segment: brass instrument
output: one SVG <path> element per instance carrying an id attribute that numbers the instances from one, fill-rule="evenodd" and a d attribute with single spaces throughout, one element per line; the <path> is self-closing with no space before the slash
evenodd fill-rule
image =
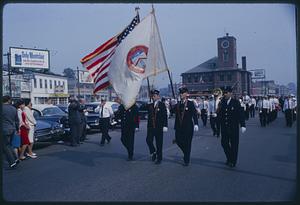
<path id="1" fill-rule="evenodd" d="M 221 99 L 219 98 L 222 98 L 223 94 L 223 92 L 221 88 L 215 88 L 212 93 L 213 93 L 213 95 L 217 96 L 215 99 L 216 103 L 217 101 L 218 107 L 216 111 L 216 113 L 219 113 L 220 109 L 220 103 Z"/>

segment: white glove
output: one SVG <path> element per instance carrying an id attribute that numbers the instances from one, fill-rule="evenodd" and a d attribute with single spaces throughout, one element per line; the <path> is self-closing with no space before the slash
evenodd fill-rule
<path id="1" fill-rule="evenodd" d="M 168 127 L 163 127 L 163 132 L 167 132 L 168 131 Z"/>
<path id="2" fill-rule="evenodd" d="M 139 131 L 139 128 L 135 128 L 135 131 Z"/>
<path id="3" fill-rule="evenodd" d="M 241 127 L 241 131 L 243 134 L 246 130 L 246 128 L 245 127 Z"/>
<path id="4" fill-rule="evenodd" d="M 194 131 L 198 131 L 199 127 L 198 129 L 198 125 L 194 125 Z"/>

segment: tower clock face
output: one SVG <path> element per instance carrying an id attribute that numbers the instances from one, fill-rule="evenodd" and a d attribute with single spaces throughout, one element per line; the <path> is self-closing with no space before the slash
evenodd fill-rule
<path id="1" fill-rule="evenodd" d="M 229 41 L 227 40 L 223 40 L 221 43 L 221 47 L 224 48 L 228 48 L 229 46 Z"/>

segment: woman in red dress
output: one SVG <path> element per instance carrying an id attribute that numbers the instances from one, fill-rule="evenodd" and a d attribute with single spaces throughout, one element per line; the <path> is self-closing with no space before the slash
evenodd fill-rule
<path id="1" fill-rule="evenodd" d="M 30 127 L 28 124 L 26 116 L 26 113 L 24 112 L 25 104 L 23 100 L 21 99 L 17 102 L 18 110 L 18 114 L 20 125 L 20 132 L 21 142 L 21 146 L 20 157 L 19 155 L 20 160 L 23 160 L 27 158 L 24 155 L 24 153 L 27 147 L 30 143 L 28 135 Z"/>

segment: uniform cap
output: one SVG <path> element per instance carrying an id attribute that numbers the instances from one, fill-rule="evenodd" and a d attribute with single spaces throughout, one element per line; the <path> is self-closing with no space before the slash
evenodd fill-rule
<path id="1" fill-rule="evenodd" d="M 155 89 L 152 89 L 150 92 L 153 96 L 154 94 L 159 95 L 159 91 Z"/>
<path id="2" fill-rule="evenodd" d="M 185 87 L 181 87 L 180 89 L 179 87 L 179 93 L 181 94 L 189 92 L 187 91 L 189 90 Z"/>

